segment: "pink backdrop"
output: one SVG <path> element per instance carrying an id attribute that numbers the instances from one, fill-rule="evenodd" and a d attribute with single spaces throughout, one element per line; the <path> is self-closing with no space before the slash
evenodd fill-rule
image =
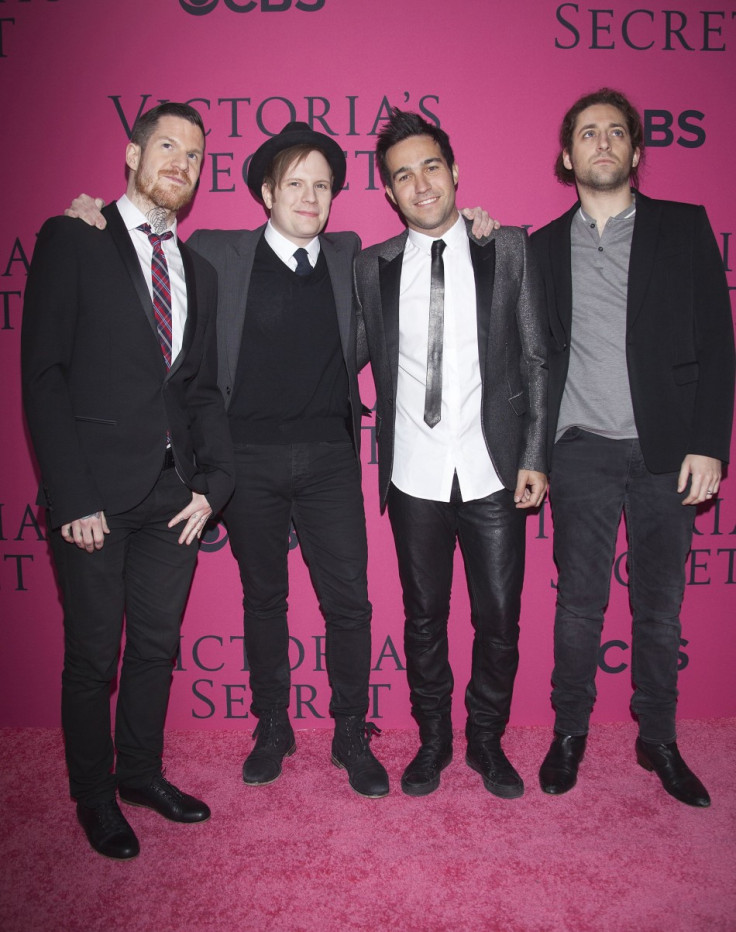
<path id="1" fill-rule="evenodd" d="M 423 111 L 450 132 L 460 170 L 459 203 L 481 203 L 503 222 L 538 227 L 567 208 L 573 195 L 551 177 L 557 128 L 564 110 L 579 95 L 606 83 L 626 91 L 645 114 L 650 147 L 642 187 L 646 194 L 704 203 L 721 246 L 731 288 L 736 287 L 735 193 L 732 177 L 736 135 L 733 107 L 736 52 L 736 5 L 674 0 L 673 9 L 607 0 L 606 9 L 545 0 L 161 0 L 0 0 L 0 112 L 3 130 L 2 215 L 0 222 L 0 375 L 3 409 L 0 443 L 5 452 L 0 483 L 0 598 L 1 602 L 0 725 L 55 726 L 59 721 L 62 615 L 35 499 L 36 477 L 22 421 L 18 366 L 22 297 L 35 234 L 48 214 L 59 213 L 80 190 L 114 199 L 123 191 L 126 131 L 139 111 L 163 99 L 188 100 L 201 108 L 209 132 L 200 192 L 180 227 L 184 236 L 198 227 L 255 227 L 265 218 L 242 180 L 247 159 L 263 140 L 291 119 L 305 120 L 336 138 L 348 154 L 348 183 L 332 210 L 331 230 L 356 229 L 368 245 L 399 232 L 400 225 L 376 183 L 372 162 L 376 126 L 390 104 Z M 250 728 L 248 678 L 243 659 L 239 577 L 221 526 L 202 552 L 186 615 L 169 716 L 171 728 Z M 723 484 L 722 499 L 698 517 L 684 612 L 680 715 L 686 717 L 735 715 L 733 586 L 736 581 L 736 494 L 732 478 Z M 371 429 L 364 429 L 364 483 L 370 547 L 369 583 L 374 612 L 372 716 L 386 727 L 410 724 L 403 663 L 401 601 L 389 523 L 378 512 Z M 547 505 L 528 521 L 528 566 L 522 613 L 521 663 L 513 707 L 512 724 L 551 723 L 549 692 L 555 571 L 551 555 L 551 524 Z M 290 626 L 293 638 L 293 715 L 300 727 L 326 726 L 328 692 L 323 657 L 323 624 L 297 548 L 291 554 Z M 622 535 L 605 632 L 596 719 L 615 720 L 628 716 L 630 641 Z M 469 663 L 470 625 L 462 564 L 458 561 L 451 619 L 451 646 L 458 687 L 454 713 L 459 726 Z M 370 374 L 361 376 L 365 403 L 375 402 Z"/>

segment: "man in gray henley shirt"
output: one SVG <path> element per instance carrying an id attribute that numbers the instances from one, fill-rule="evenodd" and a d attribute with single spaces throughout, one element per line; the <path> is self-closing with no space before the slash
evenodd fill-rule
<path id="1" fill-rule="evenodd" d="M 550 492 L 554 524 L 554 552 L 559 572 L 554 640 L 555 652 L 552 699 L 556 714 L 554 739 L 540 770 L 540 785 L 547 794 L 563 794 L 575 785 L 596 695 L 595 676 L 621 513 L 627 524 L 629 593 L 633 616 L 631 670 L 634 687 L 631 707 L 640 727 L 635 749 L 638 764 L 658 775 L 667 793 L 690 806 L 708 807 L 709 793 L 681 757 L 676 742 L 675 718 L 685 562 L 691 543 L 695 505 L 712 501 L 719 491 L 722 464 L 729 456 L 734 390 L 734 348 L 730 301 L 720 253 L 703 207 L 647 198 L 634 188 L 644 149 L 641 117 L 622 94 L 605 88 L 577 100 L 563 119 L 556 173 L 562 184 L 576 184 L 580 201 L 562 216 L 531 236 L 545 282 L 549 320 L 549 434 Z"/>

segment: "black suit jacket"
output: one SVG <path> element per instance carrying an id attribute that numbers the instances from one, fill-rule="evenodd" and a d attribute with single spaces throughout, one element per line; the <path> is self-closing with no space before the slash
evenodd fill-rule
<path id="1" fill-rule="evenodd" d="M 254 230 L 197 230 L 187 242 L 217 269 L 219 288 L 218 317 L 218 351 L 219 366 L 218 381 L 227 407 L 230 401 L 237 371 L 245 316 L 248 312 L 247 299 L 256 248 L 265 230 L 264 226 Z M 352 263 L 361 246 L 357 234 L 350 232 L 320 234 L 320 248 L 324 254 L 332 285 L 343 356 L 348 375 L 353 437 L 356 450 L 359 454 L 362 408 L 359 395 L 355 354 L 356 336 L 356 324 L 352 304 Z"/>
<path id="2" fill-rule="evenodd" d="M 678 471 L 686 454 L 700 454 L 728 462 L 733 414 L 734 386 L 734 343 L 730 301 L 722 260 L 704 207 L 649 198 L 637 192 L 635 221 L 630 258 L 627 315 L 626 356 L 636 427 L 647 468 L 654 473 Z M 572 322 L 571 225 L 580 203 L 532 235 L 531 240 L 541 268 L 546 291 L 550 336 L 549 419 L 548 450 L 550 462 L 569 362 Z"/>
<path id="3" fill-rule="evenodd" d="M 524 230 L 506 226 L 482 241 L 474 241 L 470 233 L 470 223 L 466 221 L 475 278 L 479 360 L 483 387 L 481 421 L 485 443 L 494 466 L 506 489 L 516 488 L 518 470 L 527 469 L 546 473 L 546 401 L 547 383 L 545 326 L 541 283 Z M 381 508 L 385 508 L 393 468 L 396 398 L 399 358 L 399 295 L 404 250 L 408 232 L 362 251 L 354 264 L 354 288 L 358 314 L 358 364 L 360 368 L 370 359 L 377 396 L 376 427 L 379 461 L 379 489 Z"/>
<path id="4" fill-rule="evenodd" d="M 187 285 L 187 317 L 182 349 L 167 373 L 159 344 L 151 298 L 133 245 L 115 204 L 104 209 L 108 224 L 104 232 L 63 216 L 47 220 L 38 236 L 25 293 L 21 348 L 24 405 L 43 483 L 38 502 L 48 508 L 52 528 L 103 509 L 107 514 L 123 513 L 141 502 L 154 486 L 162 466 L 166 432 L 170 433 L 177 471 L 189 488 L 205 495 L 215 512 L 223 506 L 232 491 L 234 470 L 229 432 L 217 382 L 215 317 L 217 285 L 214 269 L 180 242 Z"/>

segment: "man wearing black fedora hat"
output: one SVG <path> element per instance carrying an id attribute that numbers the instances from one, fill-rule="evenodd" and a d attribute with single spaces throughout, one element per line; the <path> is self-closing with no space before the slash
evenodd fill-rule
<path id="1" fill-rule="evenodd" d="M 370 635 L 371 608 L 366 583 L 367 548 L 359 459 L 361 406 L 355 357 L 356 327 L 352 304 L 352 264 L 361 244 L 356 233 L 324 233 L 332 200 L 344 186 L 346 158 L 336 141 L 301 122 L 291 122 L 254 152 L 246 179 L 251 192 L 270 212 L 269 222 L 254 231 L 199 230 L 187 242 L 214 265 L 218 273 L 218 382 L 226 403 L 236 456 L 236 490 L 224 513 L 233 554 L 238 562 L 243 583 L 245 644 L 250 668 L 251 710 L 258 718 L 255 746 L 243 765 L 243 779 L 247 785 L 266 785 L 280 777 L 283 760 L 295 751 L 295 736 L 288 717 L 290 686 L 287 613 L 289 527 L 293 520 L 326 624 L 326 658 L 331 691 L 330 711 L 336 721 L 331 760 L 347 770 L 351 787 L 363 796 L 380 797 L 389 793 L 388 775 L 369 747 L 375 725 L 364 720 L 369 707 Z M 67 212 L 102 226 L 93 201 L 82 194 Z M 488 224 L 487 214 L 477 211 L 480 223 Z"/>
<path id="2" fill-rule="evenodd" d="M 196 231 L 190 244 L 217 267 L 219 283 L 218 331 L 219 382 L 226 404 L 236 452 L 236 492 L 224 514 L 231 546 L 239 565 L 244 593 L 244 629 L 254 716 L 258 717 L 255 746 L 243 765 L 243 779 L 248 786 L 273 783 L 296 745 L 288 714 L 290 693 L 289 636 L 287 620 L 289 528 L 293 521 L 326 624 L 326 659 L 331 692 L 330 711 L 335 721 L 332 761 L 347 770 L 351 787 L 365 797 L 383 797 L 389 792 L 388 775 L 369 747 L 373 724 L 368 725 L 371 609 L 366 581 L 367 549 L 359 455 L 361 409 L 355 360 L 355 334 L 351 300 L 351 268 L 361 243 L 354 233 L 324 234 L 332 198 L 343 188 L 347 160 L 336 141 L 300 122 L 292 122 L 258 149 L 251 159 L 247 180 L 251 192 L 271 212 L 268 224 L 254 231 Z"/>

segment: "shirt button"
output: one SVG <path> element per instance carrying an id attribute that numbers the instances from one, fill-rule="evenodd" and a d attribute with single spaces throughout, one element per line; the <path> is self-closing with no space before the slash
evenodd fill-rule
<path id="1" fill-rule="evenodd" d="M 602 252 L 603 251 L 603 247 L 601 246 L 599 246 L 598 249 L 599 252 Z"/>

